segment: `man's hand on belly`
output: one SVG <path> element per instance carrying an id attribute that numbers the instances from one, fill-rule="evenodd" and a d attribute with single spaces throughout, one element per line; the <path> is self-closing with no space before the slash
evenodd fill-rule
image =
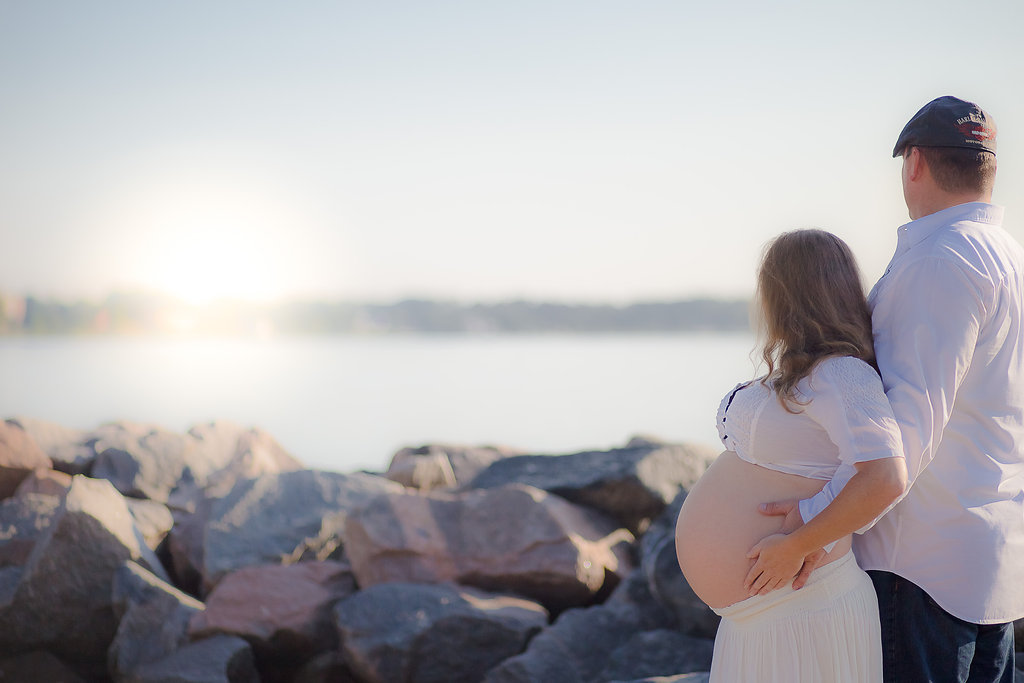
<path id="1" fill-rule="evenodd" d="M 804 523 L 799 511 L 799 500 L 792 499 L 790 500 L 762 503 L 759 507 L 759 513 L 769 516 L 784 516 L 783 525 L 781 529 L 781 533 L 790 534 L 800 527 Z"/>

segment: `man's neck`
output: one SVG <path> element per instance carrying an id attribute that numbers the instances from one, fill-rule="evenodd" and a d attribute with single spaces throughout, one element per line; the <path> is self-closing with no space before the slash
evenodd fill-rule
<path id="1" fill-rule="evenodd" d="M 978 194 L 972 193 L 957 195 L 944 193 L 931 197 L 929 201 L 922 201 L 910 211 L 911 218 L 915 220 L 958 205 L 975 202 L 991 203 L 991 192 Z"/>

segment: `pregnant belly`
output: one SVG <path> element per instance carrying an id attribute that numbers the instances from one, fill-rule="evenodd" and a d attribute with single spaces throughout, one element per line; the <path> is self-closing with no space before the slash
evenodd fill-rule
<path id="1" fill-rule="evenodd" d="M 731 451 L 722 453 L 694 486 L 685 499 L 676 526 L 676 548 L 680 567 L 690 586 L 698 596 L 711 607 L 724 607 L 749 597 L 742 583 L 753 562 L 745 557 L 750 548 L 765 536 L 780 532 L 783 521 L 782 517 L 769 517 L 758 513 L 758 506 L 764 502 L 807 498 L 818 492 L 826 482 L 775 471 L 744 461 Z M 850 549 L 850 539 L 846 536 L 822 562 L 827 563 L 844 555 Z"/>

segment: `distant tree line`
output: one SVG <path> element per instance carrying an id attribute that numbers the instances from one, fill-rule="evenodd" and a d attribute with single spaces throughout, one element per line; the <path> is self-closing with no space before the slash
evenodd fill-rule
<path id="1" fill-rule="evenodd" d="M 262 305 L 224 301 L 206 306 L 189 306 L 165 296 L 117 294 L 99 303 L 77 302 L 72 303 L 28 297 L 11 306 L 12 297 L 0 297 L 0 334 L 118 334 L 174 332 L 199 332 L 225 334 L 269 332 L 277 334 L 474 333 L 564 332 L 569 333 L 715 331 L 746 330 L 748 326 L 748 301 L 701 299 L 616 305 L 551 303 L 524 301 L 466 304 L 458 302 L 410 299 L 388 304 L 310 301 Z"/>

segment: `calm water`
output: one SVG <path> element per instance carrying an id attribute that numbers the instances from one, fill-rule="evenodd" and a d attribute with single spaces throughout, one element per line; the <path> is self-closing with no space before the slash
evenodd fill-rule
<path id="1" fill-rule="evenodd" d="M 217 418 L 264 428 L 308 466 L 345 471 L 358 468 L 384 469 L 397 448 L 431 442 L 498 443 L 538 452 L 556 453 L 621 445 L 633 434 L 646 433 L 669 439 L 716 444 L 714 417 L 721 396 L 737 382 L 753 376 L 751 334 L 711 334 L 560 336 L 450 336 L 336 337 L 271 339 L 0 338 L 0 416 L 28 415 L 79 428 L 92 428 L 110 419 L 155 423 L 177 431 Z"/>

